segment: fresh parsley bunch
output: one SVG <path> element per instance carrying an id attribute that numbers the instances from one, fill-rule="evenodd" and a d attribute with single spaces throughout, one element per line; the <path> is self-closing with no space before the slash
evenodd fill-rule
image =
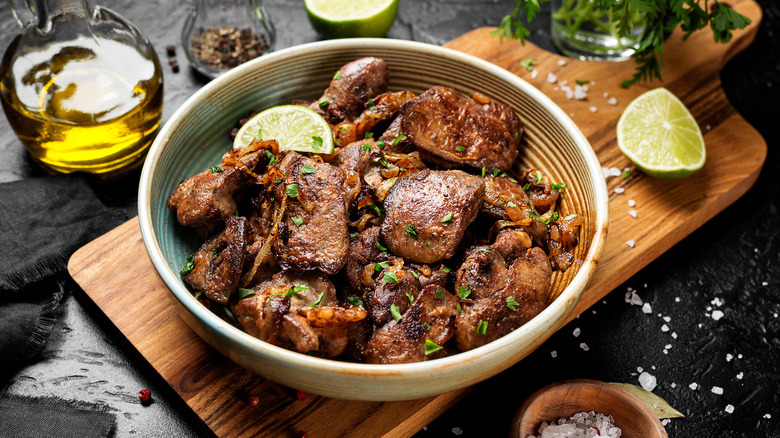
<path id="1" fill-rule="evenodd" d="M 684 33 L 681 39 L 685 40 L 693 33 L 708 26 L 712 29 L 715 42 L 726 43 L 732 38 L 732 31 L 742 29 L 750 23 L 749 19 L 735 11 L 730 7 L 715 0 L 713 4 L 706 0 L 592 0 L 596 9 L 608 12 L 617 30 L 618 36 L 630 36 L 635 22 L 632 18 L 638 13 L 644 14 L 646 18 L 644 31 L 639 39 L 639 47 L 632 56 L 638 65 L 632 79 L 622 81 L 621 86 L 626 87 L 639 81 L 648 81 L 654 78 L 661 79 L 661 67 L 663 60 L 663 41 L 679 24 Z M 516 0 L 516 7 L 511 13 L 503 18 L 498 28 L 494 33 L 503 41 L 504 37 L 518 39 L 523 43 L 529 32 L 522 22 L 531 22 L 540 11 L 541 4 L 550 0 Z"/>

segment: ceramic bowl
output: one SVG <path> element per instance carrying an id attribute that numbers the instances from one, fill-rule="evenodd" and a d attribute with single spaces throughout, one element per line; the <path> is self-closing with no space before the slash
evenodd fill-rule
<path id="1" fill-rule="evenodd" d="M 313 43 L 271 53 L 239 67 L 215 79 L 188 99 L 164 126 L 150 149 L 142 174 L 139 191 L 139 220 L 144 244 L 160 278 L 164 281 L 187 324 L 210 345 L 238 364 L 271 380 L 297 389 L 337 398 L 380 401 L 422 398 L 469 386 L 488 378 L 513 365 L 534 350 L 561 326 L 580 298 L 594 270 L 603 247 L 607 227 L 608 197 L 601 167 L 589 143 L 566 114 L 540 91 L 511 73 L 475 57 L 441 47 L 412 42 L 383 39 L 344 39 Z M 525 140 L 513 170 L 517 174 L 532 166 L 543 170 L 555 181 L 568 183 L 562 211 L 582 213 L 585 221 L 576 253 L 578 262 L 563 273 L 555 273 L 553 286 L 555 299 L 540 315 L 509 335 L 480 348 L 441 359 L 412 364 L 370 365 L 322 359 L 292 352 L 255 339 L 197 302 L 178 275 L 186 256 L 196 250 L 200 243 L 192 232 L 178 225 L 173 214 L 166 208 L 166 199 L 179 182 L 219 162 L 220 156 L 232 146 L 228 134 L 238 119 L 253 111 L 301 99 L 317 99 L 341 65 L 365 55 L 383 58 L 390 65 L 390 90 L 408 90 L 419 93 L 435 85 L 450 86 L 466 94 L 477 91 L 513 107 L 526 127 Z"/>
<path id="2" fill-rule="evenodd" d="M 550 423 L 562 418 L 567 418 L 577 413 L 593 411 L 613 416 L 616 426 L 622 430 L 621 438 L 667 438 L 668 436 L 663 426 L 651 408 L 634 395 L 616 386 L 603 382 L 586 379 L 575 379 L 553 383 L 538 390 L 526 399 L 514 418 L 511 438 L 526 438 L 530 435 L 538 436 L 539 426 L 544 422 Z"/>

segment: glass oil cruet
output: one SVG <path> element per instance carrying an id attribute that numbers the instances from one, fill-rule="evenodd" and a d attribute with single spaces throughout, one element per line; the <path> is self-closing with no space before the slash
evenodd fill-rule
<path id="1" fill-rule="evenodd" d="M 158 58 L 149 41 L 130 22 L 111 10 L 97 6 L 91 7 L 88 0 L 10 0 L 14 15 L 22 30 L 7 49 L 0 65 L 0 94 L 4 111 L 12 127 L 33 158 L 49 171 L 65 173 L 83 171 L 97 174 L 106 179 L 114 178 L 141 164 L 161 120 L 163 93 L 162 72 Z"/>

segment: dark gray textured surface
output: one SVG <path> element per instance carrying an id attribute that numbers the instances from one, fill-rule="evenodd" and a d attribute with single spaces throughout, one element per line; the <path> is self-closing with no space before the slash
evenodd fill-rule
<path id="1" fill-rule="evenodd" d="M 659 383 L 655 392 L 687 416 L 670 422 L 666 427 L 671 437 L 780 437 L 780 219 L 780 165 L 776 102 L 780 102 L 780 5 L 774 0 L 759 0 L 765 14 L 756 42 L 726 66 L 722 74 L 723 86 L 733 105 L 764 135 L 769 149 L 767 161 L 756 185 L 741 199 L 582 315 L 521 363 L 489 381 L 422 431 L 419 436 L 451 436 L 462 430 L 462 436 L 507 436 L 513 413 L 531 391 L 546 383 L 566 378 L 582 377 L 637 384 L 637 366 L 655 375 Z M 188 408 L 77 287 L 76 292 L 65 299 L 60 320 L 41 360 L 10 376 L 0 376 L 0 387 L 18 394 L 61 397 L 105 404 L 119 416 L 117 436 L 201 436 L 208 433 Z M 514 1 L 401 0 L 400 13 L 389 37 L 442 44 L 474 28 L 497 23 L 513 6 Z M 165 66 L 164 121 L 189 96 L 206 81 L 189 70 L 178 36 L 187 10 L 177 2 L 160 0 L 105 0 L 98 3 L 118 11 L 137 24 L 152 41 L 165 64 L 165 46 L 177 43 L 181 72 L 175 75 Z M 278 31 L 277 49 L 319 39 L 307 22 L 301 0 L 265 1 Z M 0 117 L 0 183 L 42 175 L 30 160 L 5 119 Z M 105 197 L 134 213 L 137 174 L 104 188 Z M 18 30 L 7 5 L 0 8 L 0 46 L 4 50 Z M 649 315 L 623 301 L 626 287 L 637 288 L 639 296 L 653 307 Z M 543 15 L 533 25 L 532 41 L 543 47 L 551 48 Z M 156 402 L 144 408 L 135 396 L 142 387 L 152 389 Z M 713 309 L 723 310 L 725 316 L 717 321 L 710 316 Z M 723 387 L 723 396 L 711 392 L 712 386 Z M 733 415 L 723 411 L 728 403 L 734 406 Z M 694 381 L 700 386 L 696 391 L 688 387 Z M 577 338 L 572 334 L 576 327 L 582 332 Z M 589 350 L 580 349 L 580 343 L 587 343 Z"/>

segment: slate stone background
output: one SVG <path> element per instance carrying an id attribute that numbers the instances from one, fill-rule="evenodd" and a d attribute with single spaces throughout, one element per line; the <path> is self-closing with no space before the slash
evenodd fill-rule
<path id="1" fill-rule="evenodd" d="M 780 136 L 775 128 L 780 118 L 780 96 L 780 4 L 772 0 L 757 0 L 765 12 L 755 43 L 726 66 L 721 74 L 724 89 L 735 108 L 762 133 L 768 144 L 768 157 L 757 183 L 746 195 L 564 328 L 524 361 L 480 386 L 466 398 L 419 433 L 420 437 L 457 436 L 507 436 L 513 415 L 526 396 L 545 383 L 579 377 L 638 384 L 638 366 L 649 372 L 659 380 L 654 392 L 687 416 L 665 425 L 670 437 L 780 437 L 780 219 Z M 64 302 L 61 316 L 41 360 L 0 381 L 0 390 L 35 396 L 54 396 L 105 404 L 118 414 L 117 436 L 207 436 L 211 433 L 78 288 L 75 284 Z M 496 25 L 514 6 L 513 0 L 479 1 L 401 0 L 399 17 L 388 36 L 440 45 L 476 27 Z M 166 62 L 165 46 L 177 43 L 181 73 L 174 74 L 165 66 L 164 120 L 206 80 L 190 71 L 180 43 L 180 30 L 188 8 L 170 0 L 104 0 L 95 3 L 112 8 L 133 21 L 153 42 L 162 62 Z M 265 4 L 277 27 L 277 49 L 317 40 L 300 0 L 267 0 Z M 4 119 L 0 118 L 0 183 L 42 176 Z M 104 198 L 134 214 L 138 172 L 122 181 L 101 187 Z M 0 47 L 4 50 L 18 31 L 8 6 L 0 7 Z M 545 13 L 531 24 L 533 43 L 553 51 Z M 636 289 L 638 296 L 653 307 L 650 315 L 624 301 L 627 288 Z M 156 402 L 144 408 L 135 396 L 141 388 L 152 389 Z M 714 320 L 712 310 L 724 311 L 724 318 Z M 713 385 L 723 388 L 722 396 L 711 392 Z M 724 410 L 729 403 L 735 407 L 731 415 Z"/>

